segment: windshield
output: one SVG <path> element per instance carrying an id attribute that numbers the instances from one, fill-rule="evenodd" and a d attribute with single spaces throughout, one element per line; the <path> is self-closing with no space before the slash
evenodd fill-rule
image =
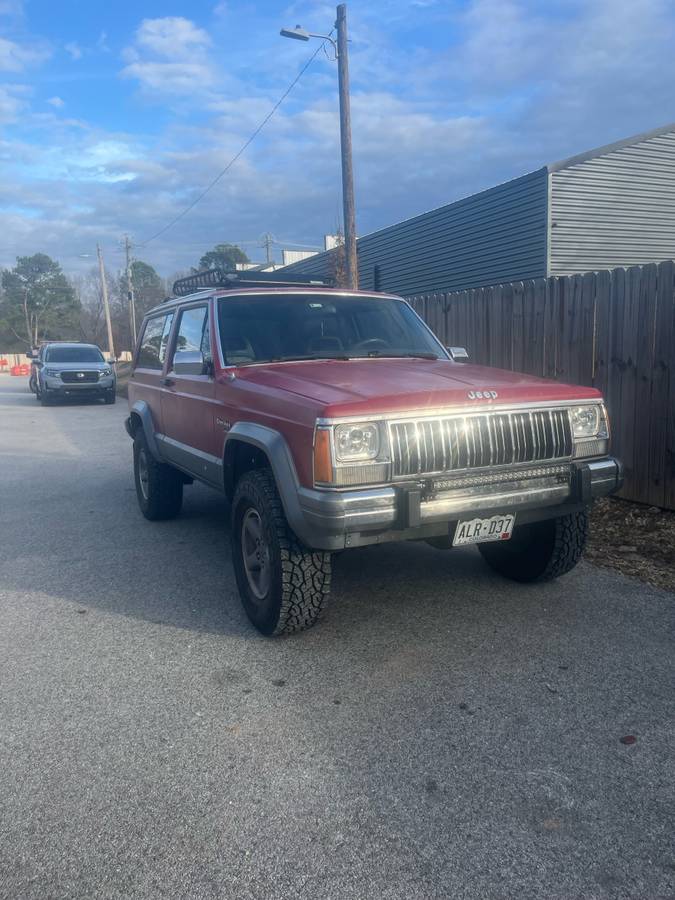
<path id="1" fill-rule="evenodd" d="M 276 295 L 221 298 L 219 302 L 219 323 L 221 342 L 226 365 L 239 365 L 299 359 L 332 359 L 417 356 L 427 358 L 448 357 L 443 348 L 404 301 L 386 298 L 314 294 Z"/>
<path id="2" fill-rule="evenodd" d="M 104 362 L 104 358 L 98 348 L 85 346 L 81 347 L 59 347 L 55 346 L 47 349 L 45 362 L 50 363 L 99 363 Z"/>

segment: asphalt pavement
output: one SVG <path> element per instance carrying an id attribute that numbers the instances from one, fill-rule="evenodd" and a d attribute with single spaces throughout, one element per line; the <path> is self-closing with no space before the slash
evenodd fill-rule
<path id="1" fill-rule="evenodd" d="M 332 601 L 326 620 L 312 631 L 285 639 L 265 639 L 252 630 L 239 604 L 230 558 L 227 502 L 201 485 L 187 489 L 183 515 L 171 523 L 148 523 L 138 512 L 131 472 L 131 444 L 123 429 L 125 405 L 71 404 L 43 409 L 27 391 L 25 380 L 0 375 L 0 899 L 55 898 L 308 898 L 481 898 L 671 898 L 675 895 L 673 677 L 674 596 L 585 563 L 553 585 L 522 587 L 488 572 L 475 549 L 445 552 L 418 543 L 348 551 L 336 558 Z"/>

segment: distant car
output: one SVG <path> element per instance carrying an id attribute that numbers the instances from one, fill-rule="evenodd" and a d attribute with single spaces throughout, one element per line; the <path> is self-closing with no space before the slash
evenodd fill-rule
<path id="1" fill-rule="evenodd" d="M 43 344 L 32 358 L 35 375 L 30 378 L 35 381 L 32 389 L 43 406 L 49 405 L 55 399 L 74 396 L 85 397 L 98 397 L 104 399 L 107 404 L 114 404 L 116 397 L 116 378 L 114 366 L 115 360 L 106 360 L 98 346 L 92 344 L 56 342 Z"/>

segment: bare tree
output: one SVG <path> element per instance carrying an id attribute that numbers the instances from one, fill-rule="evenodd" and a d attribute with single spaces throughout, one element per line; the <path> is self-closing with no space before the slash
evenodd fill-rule
<path id="1" fill-rule="evenodd" d="M 329 273 L 333 279 L 336 287 L 349 287 L 346 260 L 346 253 L 344 235 L 339 226 L 335 233 L 335 241 L 336 245 L 333 251 L 331 251 L 329 263 Z"/>

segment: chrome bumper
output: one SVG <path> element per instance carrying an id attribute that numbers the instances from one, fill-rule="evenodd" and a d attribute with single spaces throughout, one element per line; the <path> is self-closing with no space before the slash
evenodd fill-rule
<path id="1" fill-rule="evenodd" d="M 613 457 L 585 462 L 576 462 L 566 466 L 551 467 L 550 474 L 543 468 L 533 477 L 522 478 L 515 473 L 498 478 L 488 475 L 482 484 L 479 477 L 454 480 L 449 478 L 443 482 L 443 490 L 437 492 L 419 482 L 408 484 L 342 492 L 312 490 L 300 487 L 299 498 L 304 527 L 299 535 L 309 545 L 326 549 L 377 542 L 381 539 L 375 533 L 391 532 L 387 540 L 415 537 L 414 531 L 418 528 L 420 537 L 446 532 L 448 523 L 464 515 L 472 515 L 480 512 L 543 509 L 551 509 L 551 518 L 556 514 L 556 507 L 566 504 L 589 504 L 594 498 L 607 495 L 619 489 L 622 483 L 622 466 Z"/>

